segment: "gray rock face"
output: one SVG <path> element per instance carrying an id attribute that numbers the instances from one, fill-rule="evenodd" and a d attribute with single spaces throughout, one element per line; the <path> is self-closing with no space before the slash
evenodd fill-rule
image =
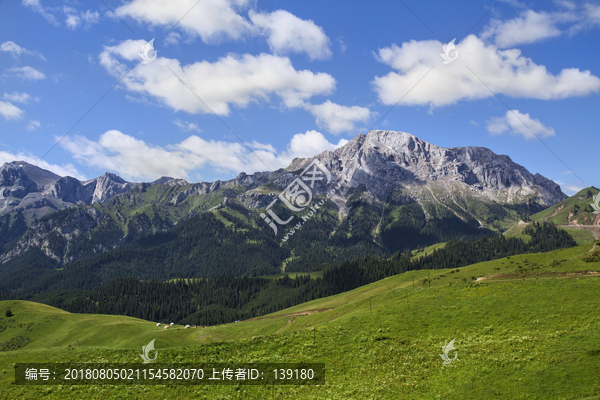
<path id="1" fill-rule="evenodd" d="M 36 247 L 43 251 L 50 258 L 60 262 L 72 262 L 78 257 L 74 256 L 68 256 L 72 238 L 78 237 L 108 218 L 106 216 L 99 213 L 92 207 L 78 211 L 69 216 L 68 220 L 57 223 L 51 219 L 33 224 L 16 244 L 13 248 L 0 256 L 0 265 L 5 262 L 21 254 L 27 250 Z M 59 247 L 51 245 L 56 237 L 63 239 L 64 245 Z M 40 201 L 48 201 L 44 199 Z"/>
<path id="2" fill-rule="evenodd" d="M 161 177 L 150 184 L 156 185 L 175 186 L 186 185 L 189 183 L 183 179 L 167 177 Z"/>
<path id="3" fill-rule="evenodd" d="M 61 177 L 53 173 L 21 161 L 6 163 L 0 168 L 0 213 L 22 210 L 27 212 L 27 216 L 39 217 L 47 213 L 62 209 L 80 203 L 94 203 L 101 202 L 131 189 L 135 184 L 127 182 L 116 175 L 107 173 L 100 177 L 83 183 L 72 177 Z"/>
<path id="4" fill-rule="evenodd" d="M 240 201 L 244 204 L 249 208 L 253 208 L 253 209 L 266 207 L 277 197 L 277 193 L 262 194 L 260 193 L 246 192 L 239 197 Z"/>
<path id="5" fill-rule="evenodd" d="M 519 202 L 535 194 L 537 203 L 543 206 L 550 206 L 559 202 L 567 197 L 556 183 L 538 174 L 534 175 L 504 155 L 497 155 L 488 149 L 479 147 L 443 148 L 426 142 L 408 133 L 376 130 L 364 135 L 359 135 L 345 145 L 332 152 L 326 151 L 316 156 L 335 176 L 334 180 L 340 179 L 346 186 L 355 187 L 363 185 L 380 200 L 384 200 L 399 184 L 415 187 L 420 186 L 427 186 L 433 183 L 444 185 L 451 183 L 454 187 L 462 187 L 466 190 L 477 190 L 481 196 L 502 203 Z M 308 165 L 312 159 L 296 159 L 288 169 L 297 169 Z"/>
<path id="6" fill-rule="evenodd" d="M 126 181 L 114 174 L 108 172 L 103 175 L 90 181 L 85 182 L 84 185 L 86 189 L 91 195 L 91 200 L 92 204 L 99 203 L 125 192 L 132 188 L 135 184 Z"/>
<path id="7" fill-rule="evenodd" d="M 0 170 L 0 186 L 2 189 L 1 193 L 4 198 L 13 197 L 22 199 L 24 197 L 29 193 L 38 192 L 37 184 L 26 174 L 24 170 L 25 164 L 17 162 L 4 164 Z"/>
<path id="8" fill-rule="evenodd" d="M 92 201 L 92 197 L 88 189 L 82 185 L 80 181 L 72 177 L 67 176 L 59 179 L 53 183 L 49 189 L 44 192 L 45 196 L 53 196 L 65 202 L 75 204 L 79 202 L 88 203 Z"/>

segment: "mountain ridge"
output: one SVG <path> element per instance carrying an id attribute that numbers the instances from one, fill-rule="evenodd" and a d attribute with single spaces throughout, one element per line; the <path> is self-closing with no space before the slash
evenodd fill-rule
<path id="1" fill-rule="evenodd" d="M 558 185 L 538 174 L 534 175 L 505 156 L 498 156 L 488 149 L 473 147 L 446 149 L 428 143 L 406 132 L 372 131 L 367 135 L 359 135 L 334 151 L 324 151 L 311 158 L 297 158 L 285 169 L 269 172 L 243 173 L 228 181 L 189 183 L 182 179 L 164 177 L 149 183 L 131 183 L 111 173 L 83 182 L 67 177 L 43 183 L 43 193 L 13 166 L 4 165 L 1 170 L 19 175 L 20 179 L 5 180 L 9 189 L 20 195 L 7 198 L 17 205 L 0 216 L 0 229 L 5 221 L 17 227 L 0 238 L 0 270 L 10 265 L 16 271 L 42 256 L 47 269 L 53 269 L 118 249 L 147 237 L 148 243 L 163 243 L 166 238 L 159 235 L 170 232 L 182 223 L 189 224 L 188 230 L 200 241 L 218 235 L 201 260 L 185 267 L 190 276 L 219 270 L 220 252 L 247 251 L 265 259 L 272 273 L 310 270 L 323 262 L 344 261 L 367 255 L 385 256 L 453 239 L 474 239 L 503 232 L 518 222 L 566 197 Z M 321 205 L 316 214 L 309 216 L 293 211 L 281 201 L 287 188 L 297 183 L 307 167 L 316 161 L 331 174 L 330 182 L 315 180 L 309 198 Z M 275 233 L 263 217 L 268 210 L 291 224 L 281 225 Z M 263 251 L 275 244 L 283 250 L 274 258 Z M 171 257 L 173 246 L 157 252 L 157 257 Z M 339 189 L 330 202 L 326 195 L 334 183 Z M 223 235 L 223 227 L 240 233 Z M 207 213 L 216 218 L 198 218 Z M 197 251 L 191 246 L 189 257 Z M 237 273 L 251 273 L 241 269 Z"/>

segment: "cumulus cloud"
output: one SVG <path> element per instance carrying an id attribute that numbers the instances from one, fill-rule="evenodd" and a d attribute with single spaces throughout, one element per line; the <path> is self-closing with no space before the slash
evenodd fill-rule
<path id="1" fill-rule="evenodd" d="M 439 55 L 443 44 L 435 40 L 404 42 L 401 47 L 394 45 L 379 50 L 378 59 L 396 70 L 382 77 L 376 76 L 372 83 L 381 103 L 393 106 L 405 95 L 400 104 L 407 105 L 424 105 L 443 106 L 456 103 L 461 100 L 472 100 L 492 97 L 493 93 L 484 85 L 482 81 L 496 93 L 518 98 L 527 98 L 547 100 L 583 96 L 600 91 L 600 79 L 589 72 L 573 68 L 567 68 L 554 75 L 547 70 L 545 66 L 536 64 L 530 59 L 521 55 L 518 49 L 500 50 L 492 44 L 486 44 L 474 35 L 470 35 L 455 46 L 460 56 L 452 63 L 444 66 Z"/>
<path id="2" fill-rule="evenodd" d="M 9 72 L 15 73 L 18 77 L 32 81 L 45 79 L 46 78 L 45 74 L 41 72 L 30 66 L 23 66 L 25 67 L 20 67 L 9 69 Z"/>
<path id="3" fill-rule="evenodd" d="M 493 117 L 487 121 L 487 130 L 494 135 L 499 135 L 507 131 L 514 135 L 520 135 L 529 140 L 531 139 L 554 136 L 555 132 L 553 128 L 545 126 L 537 119 L 531 118 L 528 113 L 523 114 L 516 110 L 510 110 L 502 117 Z"/>
<path id="4" fill-rule="evenodd" d="M 334 134 L 338 134 L 342 132 L 354 131 L 356 123 L 365 122 L 374 114 L 368 108 L 357 106 L 353 106 L 349 107 L 340 105 L 327 100 L 327 101 L 319 105 L 306 104 L 304 107 L 316 117 L 316 123 L 320 128 L 325 129 Z"/>
<path id="5" fill-rule="evenodd" d="M 303 20 L 284 10 L 278 10 L 270 13 L 259 13 L 252 11 L 249 12 L 250 19 L 254 25 L 261 33 L 267 37 L 267 41 L 272 51 L 276 54 L 283 54 L 291 52 L 302 53 L 306 53 L 310 59 L 323 59 L 331 57 L 330 40 L 325 34 L 323 29 L 315 24 L 312 20 Z"/>
<path id="6" fill-rule="evenodd" d="M 39 0 L 23 0 L 22 3 L 25 6 L 29 8 L 33 11 L 36 12 L 45 18 L 47 21 L 56 26 L 60 25 L 56 17 L 49 12 L 48 9 L 42 6 Z"/>
<path id="7" fill-rule="evenodd" d="M 139 64 L 121 81 L 127 90 L 144 95 L 150 95 L 177 111 L 181 110 L 193 114 L 214 112 L 219 115 L 229 115 L 231 104 L 242 108 L 252 102 L 267 101 L 274 95 L 279 97 L 287 107 L 297 107 L 313 96 L 330 93 L 335 87 L 336 80 L 329 74 L 295 70 L 289 58 L 262 53 L 256 56 L 248 54 L 242 55 L 231 54 L 214 62 L 203 61 L 181 66 L 178 60 L 159 57 L 149 64 Z M 127 40 L 115 46 L 105 48 L 100 55 L 100 63 L 109 73 L 120 78 L 126 73 L 127 67 L 120 60 L 137 61 L 140 50 L 145 43 L 143 40 Z M 193 90 L 194 94 L 180 81 L 178 77 Z M 177 76 L 169 72 L 167 68 L 171 69 Z"/>
<path id="8" fill-rule="evenodd" d="M 8 52 L 15 58 L 23 54 L 31 55 L 36 56 L 45 61 L 45 57 L 40 53 L 35 51 L 31 51 L 24 48 L 11 41 L 7 41 L 0 44 L 0 51 Z"/>
<path id="9" fill-rule="evenodd" d="M 87 28 L 93 24 L 99 22 L 99 13 L 96 11 L 87 10 L 84 12 L 79 12 L 72 7 L 64 6 L 63 10 L 66 15 L 66 27 L 73 30 L 80 26 Z"/>
<path id="10" fill-rule="evenodd" d="M 309 158 L 314 156 L 323 151 L 328 150 L 332 151 L 339 147 L 348 143 L 348 140 L 342 139 L 336 144 L 331 143 L 319 132 L 311 130 L 303 134 L 296 134 L 291 140 L 287 148 L 286 157 L 292 159 L 298 157 Z"/>
<path id="11" fill-rule="evenodd" d="M 24 93 L 18 92 L 14 92 L 10 94 L 4 92 L 3 95 L 4 98 L 10 101 L 15 102 L 26 104 L 30 101 L 35 101 L 35 102 L 39 101 L 39 97 L 34 97 L 36 98 L 31 97 L 29 94 L 22 92 Z"/>
<path id="12" fill-rule="evenodd" d="M 175 2 L 167 0 L 134 0 L 114 10 L 119 16 L 132 18 L 138 22 L 147 23 L 153 26 L 161 26 L 169 29 L 174 26 L 182 30 L 190 37 L 200 37 L 204 43 L 213 43 L 225 40 L 237 40 L 251 37 L 264 36 L 274 54 L 306 53 L 310 59 L 323 59 L 331 57 L 330 41 L 322 29 L 311 20 L 304 20 L 284 10 L 267 13 L 250 10 L 247 18 L 240 14 L 254 5 L 255 0 L 203 0 L 199 3 L 195 0 L 182 0 Z M 169 44 L 178 42 L 180 38 L 178 34 L 171 33 L 165 42 Z M 181 20 L 184 10 L 190 10 Z"/>
<path id="13" fill-rule="evenodd" d="M 32 165 L 36 165 L 40 168 L 50 171 L 60 176 L 71 176 L 81 180 L 86 180 L 87 178 L 75 168 L 72 164 L 68 163 L 63 165 L 51 164 L 44 160 L 39 161 L 39 158 L 27 153 L 13 153 L 5 151 L 0 151 L 0 166 L 7 162 L 18 161 L 24 161 Z"/>
<path id="14" fill-rule="evenodd" d="M 23 117 L 24 111 L 20 109 L 12 104 L 8 102 L 0 101 L 0 115 L 1 115 L 7 120 L 15 119 L 19 119 Z"/>
<path id="15" fill-rule="evenodd" d="M 332 150 L 348 141 L 342 140 L 336 145 L 328 142 L 321 133 L 314 131 L 294 135 L 286 150 L 278 153 L 271 145 L 254 142 L 249 145 L 254 149 L 251 153 L 245 146 L 237 142 L 207 140 L 195 135 L 190 136 L 181 142 L 162 147 L 150 144 L 115 130 L 110 130 L 101 135 L 98 141 L 93 141 L 81 136 L 67 137 L 59 143 L 65 149 L 77 160 L 89 166 L 112 171 L 130 180 L 144 180 L 151 181 L 163 176 L 168 176 L 187 179 L 190 173 L 209 166 L 219 171 L 234 173 L 243 171 L 250 173 L 267 170 L 264 163 L 274 169 L 285 167 L 296 157 L 311 157 L 324 150 Z"/>
<path id="16" fill-rule="evenodd" d="M 203 0 L 199 2 L 195 0 L 182 0 L 175 2 L 168 0 L 134 0 L 129 3 L 119 7 L 114 12 L 122 18 L 129 17 L 139 22 L 146 22 L 153 26 L 161 26 L 170 28 L 178 23 L 177 27 L 184 30 L 187 34 L 193 37 L 199 36 L 204 42 L 209 43 L 225 39 L 237 39 L 252 31 L 252 25 L 237 12 L 251 5 L 251 0 Z M 182 20 L 182 16 L 189 10 L 188 14 Z"/>
<path id="17" fill-rule="evenodd" d="M 41 127 L 41 125 L 39 121 L 37 120 L 30 120 L 30 122 L 26 128 L 27 131 L 32 131 Z"/>

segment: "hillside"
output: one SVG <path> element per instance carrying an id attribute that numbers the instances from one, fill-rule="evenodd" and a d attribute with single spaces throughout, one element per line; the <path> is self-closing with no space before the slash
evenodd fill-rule
<path id="1" fill-rule="evenodd" d="M 593 196 L 597 195 L 600 191 L 593 187 L 589 187 L 580 191 L 574 195 L 540 212 L 535 214 L 530 217 L 531 221 L 546 222 L 551 222 L 557 225 L 571 225 L 575 226 L 582 225 L 595 226 L 600 225 L 600 214 L 593 214 L 594 210 L 591 206 L 593 200 Z"/>
<path id="2" fill-rule="evenodd" d="M 346 293 L 310 302 L 261 318 L 232 324 L 188 330 L 156 330 L 153 323 L 123 317 L 120 338 L 107 340 L 107 322 L 117 323 L 113 316 L 93 316 L 97 332 L 79 330 L 91 316 L 70 314 L 32 303 L 8 301 L 0 302 L 0 322 L 9 328 L 0 333 L 0 344 L 18 335 L 33 338 L 31 342 L 17 351 L 0 351 L 0 384 L 9 397 L 20 398 L 122 398 L 142 390 L 145 398 L 237 397 L 250 398 L 336 398 L 359 399 L 377 397 L 387 399 L 405 398 L 410 399 L 433 398 L 439 395 L 450 399 L 485 398 L 580 398 L 600 395 L 597 361 L 600 323 L 595 311 L 600 305 L 597 295 L 600 259 L 589 255 L 600 252 L 600 247 L 588 245 L 546 253 L 515 256 L 465 267 L 458 270 L 413 271 L 391 277 Z M 303 361 L 326 362 L 327 382 L 321 387 L 276 386 L 272 387 L 227 386 L 130 387 L 108 386 L 102 388 L 81 386 L 17 387 L 12 385 L 12 362 L 140 362 L 138 354 L 149 338 L 155 338 L 160 362 L 288 362 Z M 451 365 L 442 366 L 441 347 L 454 338 L 457 357 Z M 57 347 L 48 348 L 38 347 L 41 330 L 53 336 Z M 3 313 L 7 305 L 15 310 L 14 322 L 7 323 Z M 54 318 L 63 319 L 66 330 Z"/>
<path id="3" fill-rule="evenodd" d="M 594 198 L 600 191 L 593 187 L 589 187 L 580 191 L 576 194 L 538 213 L 531 215 L 527 221 L 546 222 L 552 223 L 571 234 L 576 241 L 580 244 L 590 243 L 600 238 L 600 214 L 595 214 L 591 204 L 593 204 Z M 531 224 L 528 222 L 521 221 L 513 226 L 504 234 L 510 237 L 525 237 L 522 233 L 523 229 Z"/>
<path id="4" fill-rule="evenodd" d="M 226 322 L 258 316 L 313 299 L 341 293 L 398 273 L 422 269 L 459 268 L 477 262 L 486 261 L 519 254 L 544 252 L 577 245 L 569 234 L 547 223 L 535 224 L 524 229 L 529 241 L 498 235 L 473 241 L 450 241 L 431 252 L 427 251 L 414 256 L 410 253 L 396 253 L 393 257 L 385 258 L 368 256 L 345 262 L 324 264 L 314 270 L 321 278 L 312 280 L 310 275 L 291 280 L 286 273 L 279 279 L 267 279 L 248 276 L 192 279 L 167 279 L 159 254 L 167 252 L 176 255 L 175 248 L 187 254 L 186 243 L 193 242 L 214 245 L 211 235 L 195 236 L 193 231 L 185 229 L 161 241 L 136 248 L 129 246 L 109 254 L 103 254 L 62 269 L 48 271 L 37 265 L 34 258 L 17 273 L 5 276 L 0 288 L 18 288 L 13 294 L 0 294 L 0 299 L 18 298 L 37 301 L 73 312 L 88 313 L 118 314 L 147 319 L 168 318 L 177 322 L 202 325 Z M 235 257 L 246 253 L 243 239 L 235 255 L 224 253 L 218 261 L 229 264 L 229 269 L 235 271 L 235 266 L 252 266 L 257 258 Z M 172 261 L 182 276 L 194 260 L 174 257 Z M 130 278 L 118 278 L 126 272 Z M 273 248 L 269 254 L 281 249 Z"/>

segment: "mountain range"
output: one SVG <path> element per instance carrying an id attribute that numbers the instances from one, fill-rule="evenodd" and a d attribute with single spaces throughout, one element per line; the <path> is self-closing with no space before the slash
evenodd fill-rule
<path id="1" fill-rule="evenodd" d="M 60 176 L 27 163 L 18 161 L 4 164 L 0 170 L 0 279 L 0 291 L 46 290 L 77 286 L 96 286 L 121 275 L 158 278 L 269 274 L 284 271 L 308 271 L 323 263 L 349 260 L 368 255 L 386 256 L 452 239 L 473 239 L 503 232 L 533 214 L 567 199 L 556 183 L 515 163 L 508 157 L 480 147 L 442 148 L 424 141 L 409 133 L 379 130 L 360 135 L 333 151 L 325 151 L 311 158 L 295 158 L 288 168 L 270 172 L 242 173 L 230 181 L 189 183 L 182 179 L 164 177 L 150 183 L 131 183 L 111 173 L 86 181 Z M 78 276 L 84 280 L 64 286 L 60 283 Z M 31 285 L 33 271 L 38 285 Z"/>

